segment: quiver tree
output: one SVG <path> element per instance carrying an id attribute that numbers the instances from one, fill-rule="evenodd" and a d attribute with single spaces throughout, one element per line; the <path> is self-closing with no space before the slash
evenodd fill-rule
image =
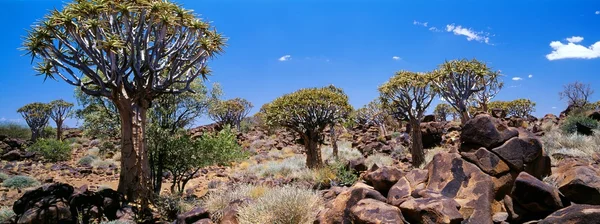
<path id="1" fill-rule="evenodd" d="M 148 154 L 144 135 L 146 127 L 146 113 L 155 98 L 164 94 L 179 94 L 190 90 L 189 84 L 200 76 L 205 77 L 209 72 L 207 65 L 208 60 L 223 50 L 224 38 L 212 28 L 209 23 L 198 19 L 192 11 L 186 10 L 174 3 L 160 0 L 123 1 L 119 0 L 79 0 L 68 4 L 61 10 L 53 10 L 30 30 L 24 42 L 24 48 L 37 64 L 36 71 L 50 78 L 58 77 L 66 82 L 79 88 L 86 94 L 110 99 L 118 110 L 121 123 L 122 158 L 118 191 L 124 193 L 128 200 L 141 199 L 142 207 L 146 206 L 150 188 Z M 83 82 L 82 77 L 89 78 Z"/>
<path id="2" fill-rule="evenodd" d="M 385 124 L 387 113 L 383 108 L 380 99 L 375 99 L 360 109 L 356 110 L 355 116 L 356 122 L 360 124 L 369 126 L 371 125 L 376 126 L 380 128 L 380 133 L 385 136 L 387 132 Z"/>
<path id="3" fill-rule="evenodd" d="M 503 88 L 504 84 L 498 77 L 499 76 L 485 76 L 480 81 L 484 83 L 482 86 L 481 90 L 477 92 L 473 95 L 473 99 L 477 105 L 478 109 L 485 112 L 489 111 L 489 103 L 500 91 Z"/>
<path id="4" fill-rule="evenodd" d="M 406 71 L 399 71 L 387 82 L 379 87 L 380 97 L 384 106 L 396 114 L 402 114 L 408 119 L 412 128 L 411 139 L 411 147 L 412 163 L 414 167 L 418 167 L 425 162 L 420 124 L 424 114 L 434 98 L 436 94 L 432 87 L 432 75 L 427 73 L 418 73 Z"/>
<path id="5" fill-rule="evenodd" d="M 61 100 L 55 100 L 49 103 L 51 110 L 50 116 L 53 121 L 55 121 L 57 130 L 57 140 L 62 140 L 63 124 L 66 119 L 72 115 L 71 111 L 72 111 L 73 104 L 60 99 Z"/>
<path id="6" fill-rule="evenodd" d="M 298 133 L 304 142 L 307 156 L 307 166 L 312 169 L 323 166 L 319 143 L 323 137 L 323 129 L 329 125 L 337 123 L 348 116 L 352 109 L 347 96 L 342 90 L 331 86 L 320 88 L 311 88 L 301 89 L 297 91 L 280 97 L 262 107 L 264 115 L 268 124 L 272 126 L 279 126 L 287 128 Z"/>
<path id="7" fill-rule="evenodd" d="M 595 92 L 590 86 L 590 84 L 586 84 L 576 81 L 576 82 L 565 85 L 563 91 L 559 93 L 560 99 L 562 100 L 566 100 L 569 106 L 572 106 L 580 108 L 584 108 L 589 102 L 589 97 Z"/>
<path id="8" fill-rule="evenodd" d="M 530 116 L 535 110 L 536 103 L 528 99 L 519 99 L 508 102 L 507 110 L 507 114 L 513 116 L 519 117 L 522 118 L 526 118 Z"/>
<path id="9" fill-rule="evenodd" d="M 20 113 L 30 128 L 32 133 L 31 140 L 36 141 L 40 137 L 43 130 L 47 125 L 50 117 L 51 107 L 47 104 L 37 102 L 31 103 L 24 106 L 18 109 L 17 112 Z"/>
<path id="10" fill-rule="evenodd" d="M 485 90 L 487 86 L 497 82 L 499 72 L 493 71 L 484 63 L 474 59 L 470 61 L 465 59 L 457 60 L 448 61 L 440 65 L 438 69 L 433 72 L 435 78 L 433 83 L 437 91 L 451 106 L 455 108 L 460 115 L 462 124 L 467 122 L 470 118 L 469 111 L 470 100 L 473 94 L 480 92 Z"/>
<path id="11" fill-rule="evenodd" d="M 208 114 L 211 119 L 212 120 L 219 123 L 223 125 L 229 125 L 237 128 L 238 132 L 241 126 L 241 122 L 248 114 L 253 107 L 252 103 L 244 99 L 240 98 L 236 98 L 228 100 L 215 102 L 209 109 Z"/>
<path id="12" fill-rule="evenodd" d="M 443 103 L 441 103 L 435 106 L 433 114 L 441 121 L 446 121 L 448 116 L 452 114 L 452 109 L 453 109 L 450 105 Z"/>

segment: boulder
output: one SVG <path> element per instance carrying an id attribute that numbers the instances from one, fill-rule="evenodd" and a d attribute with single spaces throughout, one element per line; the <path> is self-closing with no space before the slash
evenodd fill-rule
<path id="1" fill-rule="evenodd" d="M 437 146 L 440 146 L 442 142 L 443 136 L 445 134 L 444 125 L 445 122 L 428 122 L 424 123 L 421 123 L 420 125 L 422 136 L 422 138 L 423 148 L 427 149 L 429 148 L 433 148 Z"/>
<path id="2" fill-rule="evenodd" d="M 355 159 L 348 161 L 347 165 L 346 167 L 350 170 L 357 174 L 361 172 L 366 171 L 368 168 L 365 163 L 365 159 L 364 157 L 360 157 L 362 158 Z"/>
<path id="3" fill-rule="evenodd" d="M 562 197 L 559 190 L 539 180 L 525 172 L 521 172 L 516 179 L 511 193 L 511 197 L 514 203 L 518 203 L 520 207 L 526 210 L 527 212 L 521 216 L 525 215 L 531 218 L 531 220 L 544 217 L 555 211 L 568 206 L 570 203 Z"/>
<path id="4" fill-rule="evenodd" d="M 461 136 L 461 140 L 463 144 L 476 146 L 477 148 L 482 147 L 488 148 L 495 147 L 500 145 L 509 139 L 518 135 L 518 131 L 514 128 L 510 128 L 504 123 L 500 119 L 494 118 L 486 114 L 479 114 L 465 123 L 462 129 Z"/>
<path id="5" fill-rule="evenodd" d="M 388 193 L 387 198 L 387 202 L 392 205 L 397 206 L 401 204 L 410 197 L 412 190 L 409 181 L 404 177 L 397 182 L 397 183 L 392 186 Z"/>
<path id="6" fill-rule="evenodd" d="M 421 122 L 425 123 L 428 122 L 433 122 L 437 121 L 436 116 L 434 115 L 427 115 L 425 116 L 424 116 Z"/>
<path id="7" fill-rule="evenodd" d="M 191 224 L 203 219 L 209 219 L 209 214 L 208 210 L 202 207 L 197 207 L 185 213 L 181 214 L 178 215 L 175 224 Z"/>
<path id="8" fill-rule="evenodd" d="M 384 195 L 387 195 L 388 191 L 400 178 L 404 176 L 404 172 L 397 168 L 390 166 L 385 166 L 380 168 L 376 165 L 372 165 L 374 166 L 365 174 L 363 178 L 366 183 L 374 187 L 374 189 L 380 192 Z"/>
<path id="9" fill-rule="evenodd" d="M 462 152 L 461 154 L 464 159 L 478 166 L 481 170 L 490 175 L 495 176 L 500 176 L 506 173 L 510 170 L 507 164 L 503 161 L 495 154 L 490 152 L 486 148 L 481 148 L 473 152 Z"/>
<path id="10" fill-rule="evenodd" d="M 29 208 L 23 213 L 18 215 L 17 224 L 39 224 L 72 223 L 76 223 L 74 217 L 71 212 L 69 207 L 68 202 L 65 198 L 56 198 L 51 196 L 47 196 L 40 199 L 30 204 Z"/>
<path id="11" fill-rule="evenodd" d="M 502 119 L 506 117 L 507 115 L 507 114 L 506 110 L 499 108 L 492 108 L 491 110 L 491 114 L 494 118 L 498 118 Z"/>
<path id="12" fill-rule="evenodd" d="M 462 159 L 458 153 L 440 153 L 435 155 L 427 167 L 429 175 L 429 180 L 426 189 L 434 192 L 438 192 L 444 197 L 452 198 L 460 204 L 459 212 L 463 215 L 464 220 L 469 223 L 479 223 L 481 224 L 492 223 L 492 205 L 494 193 L 494 185 L 491 177 L 480 170 L 477 166 Z"/>
<path id="13" fill-rule="evenodd" d="M 442 196 L 441 197 L 427 198 L 418 198 L 416 199 L 412 198 L 404 202 L 399 206 L 407 221 L 411 223 L 432 223 L 457 224 L 462 222 L 464 218 L 459 211 L 460 206 L 454 199 Z"/>
<path id="14" fill-rule="evenodd" d="M 507 163 L 512 172 L 519 173 L 522 171 L 526 171 L 537 178 L 541 179 L 542 177 L 550 175 L 551 169 L 550 158 L 545 155 L 541 141 L 534 135 L 526 130 L 518 129 L 519 136 L 512 138 L 501 145 L 491 150 Z"/>
<path id="15" fill-rule="evenodd" d="M 541 224 L 565 224 L 594 223 L 600 223 L 600 206 L 596 205 L 591 205 L 575 204 L 557 211 L 551 214 L 538 223 Z"/>
<path id="16" fill-rule="evenodd" d="M 370 224 L 374 223 L 381 224 L 404 224 L 404 219 L 401 212 L 399 208 L 385 203 L 381 201 L 367 198 L 360 201 L 350 209 L 352 216 L 353 223 L 358 224 Z"/>
<path id="17" fill-rule="evenodd" d="M 320 211 L 317 219 L 317 223 L 338 223 L 349 224 L 351 219 L 351 208 L 355 205 L 360 201 L 366 198 L 369 198 L 384 202 L 387 200 L 382 194 L 375 190 L 370 186 L 359 182 L 344 192 L 340 193 L 336 198 L 329 203 L 329 205 L 326 205 L 326 209 Z"/>
<path id="18" fill-rule="evenodd" d="M 19 150 L 11 150 L 0 157 L 0 159 L 10 161 L 18 161 L 22 159 L 23 155 Z"/>
<path id="19" fill-rule="evenodd" d="M 559 189 L 562 194 L 571 201 L 578 204 L 585 204 L 600 205 L 600 177 L 598 171 L 589 166 L 575 166 L 560 174 L 560 180 L 558 183 Z"/>

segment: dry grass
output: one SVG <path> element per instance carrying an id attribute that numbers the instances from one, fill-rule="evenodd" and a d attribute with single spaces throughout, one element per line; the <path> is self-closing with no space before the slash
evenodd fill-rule
<path id="1" fill-rule="evenodd" d="M 587 159 L 591 159 L 591 156 L 599 152 L 600 152 L 600 132 L 596 130 L 593 135 L 587 136 L 576 134 L 566 134 L 557 128 L 553 128 L 544 135 L 541 139 L 544 148 L 547 154 L 551 157 L 553 165 L 556 165 L 558 161 L 564 156 Z"/>
<path id="2" fill-rule="evenodd" d="M 238 218 L 240 224 L 268 223 L 287 224 L 306 224 L 313 223 L 321 203 L 321 199 L 318 193 L 314 191 L 290 186 L 270 188 L 260 197 L 250 203 L 243 206 L 239 209 Z"/>
<path id="3" fill-rule="evenodd" d="M 423 168 L 432 161 L 433 157 L 439 153 L 443 152 L 447 152 L 450 151 L 446 148 L 440 147 L 436 147 L 431 149 L 426 149 L 425 154 L 425 162 L 418 168 Z"/>
<path id="4" fill-rule="evenodd" d="M 352 143 L 348 141 L 338 141 L 338 155 L 339 159 L 341 162 L 345 162 L 363 157 L 361 153 L 358 150 L 351 147 Z M 323 147 L 322 152 L 322 156 L 325 161 L 333 161 L 334 159 L 333 152 L 333 148 L 330 146 L 326 146 L 328 147 Z"/>
<path id="5" fill-rule="evenodd" d="M 202 200 L 201 204 L 209 211 L 214 222 L 219 222 L 223 215 L 223 210 L 232 202 L 236 200 L 251 199 L 255 199 L 261 196 L 266 192 L 260 189 L 266 188 L 262 186 L 246 185 L 241 185 L 231 189 L 224 189 L 216 191 L 210 193 Z"/>
<path id="6" fill-rule="evenodd" d="M 369 169 L 374 165 L 377 164 L 378 167 L 388 166 L 393 165 L 394 161 L 394 160 L 390 155 L 381 153 L 375 153 L 375 154 L 368 156 L 366 160 L 365 158 L 365 166 L 366 164 Z"/>

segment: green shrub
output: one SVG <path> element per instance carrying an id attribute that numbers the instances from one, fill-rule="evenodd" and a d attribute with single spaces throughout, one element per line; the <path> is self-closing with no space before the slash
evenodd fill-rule
<path id="1" fill-rule="evenodd" d="M 97 147 L 92 147 L 88 149 L 87 152 L 88 155 L 97 156 L 101 155 L 100 154 L 100 149 Z"/>
<path id="2" fill-rule="evenodd" d="M 26 188 L 36 186 L 40 184 L 38 181 L 31 177 L 27 176 L 22 176 L 18 175 L 20 176 L 14 176 L 7 179 L 3 181 L 2 186 L 9 188 L 18 189 Z"/>
<path id="3" fill-rule="evenodd" d="M 64 161 L 71 159 L 71 149 L 68 143 L 53 139 L 40 139 L 28 148 L 28 151 L 35 152 L 43 156 L 46 160 L 51 162 Z"/>
<path id="4" fill-rule="evenodd" d="M 111 166 L 116 166 L 116 164 L 114 160 L 110 159 L 103 160 L 101 159 L 96 159 L 92 161 L 91 166 L 95 168 L 103 168 L 105 169 L 110 167 Z"/>
<path id="5" fill-rule="evenodd" d="M 181 195 L 175 195 L 161 195 L 156 198 L 155 203 L 157 209 L 160 213 L 162 218 L 166 220 L 163 221 L 168 221 L 175 220 L 178 214 L 184 213 L 189 211 L 193 209 L 196 202 L 196 200 L 183 198 Z"/>
<path id="6" fill-rule="evenodd" d="M 0 223 L 12 223 L 11 221 L 12 217 L 13 217 L 16 215 L 12 209 L 13 208 L 7 207 L 1 207 L 0 210 Z"/>
<path id="7" fill-rule="evenodd" d="M 48 126 L 46 126 L 42 131 L 40 138 L 45 138 L 49 139 L 56 138 L 56 129 L 52 127 Z"/>
<path id="8" fill-rule="evenodd" d="M 108 152 L 114 152 L 116 149 L 116 145 L 113 143 L 107 140 L 105 141 L 104 141 L 98 146 L 99 150 L 99 153 L 102 155 Z"/>
<path id="9" fill-rule="evenodd" d="M 238 219 L 241 224 L 267 223 L 296 224 L 304 224 L 313 223 L 321 203 L 321 199 L 318 193 L 314 191 L 290 186 L 283 186 L 270 189 L 265 192 L 264 195 L 241 207 L 238 212 Z"/>
<path id="10" fill-rule="evenodd" d="M 9 178 L 9 176 L 8 175 L 4 173 L 0 173 L 0 181 L 3 181 Z"/>
<path id="11" fill-rule="evenodd" d="M 358 176 L 352 172 L 353 171 L 347 168 L 345 163 L 341 162 L 335 162 L 329 165 L 331 169 L 335 172 L 336 176 L 336 181 L 339 186 L 350 186 L 356 182 L 358 178 Z"/>
<path id="12" fill-rule="evenodd" d="M 569 134 L 573 134 L 577 132 L 577 124 L 593 129 L 595 129 L 599 128 L 599 124 L 596 120 L 583 116 L 568 116 L 562 125 L 561 128 L 562 131 Z"/>
<path id="13" fill-rule="evenodd" d="M 31 131 L 27 126 L 12 122 L 0 122 L 0 135 L 5 135 L 11 138 L 24 139 L 31 139 Z"/>
<path id="14" fill-rule="evenodd" d="M 78 164 L 78 165 L 85 166 L 91 166 L 93 162 L 97 159 L 97 156 L 89 155 L 87 155 L 79 159 Z"/>

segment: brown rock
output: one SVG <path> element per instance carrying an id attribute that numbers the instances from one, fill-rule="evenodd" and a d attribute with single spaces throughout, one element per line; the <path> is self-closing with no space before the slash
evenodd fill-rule
<path id="1" fill-rule="evenodd" d="M 349 224 L 351 219 L 351 213 L 350 209 L 355 205 L 361 200 L 367 198 L 378 200 L 384 202 L 387 200 L 382 194 L 375 190 L 370 186 L 363 184 L 359 182 L 352 187 L 338 195 L 331 203 L 330 208 L 325 209 L 320 212 L 317 218 L 317 223 L 338 223 Z"/>
<path id="2" fill-rule="evenodd" d="M 511 194 L 512 199 L 527 211 L 526 215 L 532 218 L 536 218 L 543 217 L 570 204 L 570 203 L 562 198 L 558 189 L 547 184 L 539 180 L 525 172 L 521 172 L 515 181 Z"/>
<path id="3" fill-rule="evenodd" d="M 177 217 L 176 224 L 187 224 L 196 222 L 200 220 L 209 218 L 209 214 L 208 210 L 202 207 L 197 207 L 185 213 L 181 214 L 180 213 Z"/>
<path id="4" fill-rule="evenodd" d="M 397 182 L 397 183 L 392 186 L 388 193 L 387 200 L 388 203 L 395 206 L 399 206 L 401 204 L 410 197 L 412 190 L 409 181 L 404 177 Z"/>
<path id="5" fill-rule="evenodd" d="M 510 128 L 500 120 L 492 117 L 486 114 L 481 114 L 471 119 L 463 126 L 461 134 L 461 141 L 466 144 L 478 146 L 488 148 L 495 147 L 501 144 L 509 139 L 518 135 L 518 130 Z"/>
<path id="6" fill-rule="evenodd" d="M 402 224 L 404 223 L 402 214 L 399 208 L 374 199 L 362 199 L 355 205 L 351 209 L 352 218 L 355 224 Z"/>
<path id="7" fill-rule="evenodd" d="M 414 169 L 410 171 L 403 177 L 409 182 L 411 189 L 414 189 L 419 185 L 427 182 L 428 178 L 428 172 L 427 170 L 419 169 Z"/>
<path id="8" fill-rule="evenodd" d="M 589 224 L 593 223 L 597 224 L 600 223 L 600 206 L 594 205 L 587 205 L 575 204 L 557 211 L 551 214 L 538 223 L 541 224 L 582 224 L 584 223 Z"/>
<path id="9" fill-rule="evenodd" d="M 577 166 L 570 169 L 566 172 L 560 175 L 564 178 L 558 183 L 560 192 L 567 198 L 571 201 L 578 204 L 585 204 L 600 205 L 600 178 L 598 172 L 591 167 L 587 166 Z"/>
<path id="10" fill-rule="evenodd" d="M 441 196 L 443 197 L 429 198 L 418 198 L 416 199 L 412 198 L 406 201 L 399 206 L 407 221 L 411 223 L 442 223 L 446 224 L 455 223 L 461 223 L 464 219 L 459 211 L 460 205 L 453 199 Z"/>
<path id="11" fill-rule="evenodd" d="M 382 167 L 380 168 L 375 165 L 365 174 L 364 179 L 366 183 L 374 187 L 374 189 L 380 192 L 384 195 L 387 195 L 388 190 L 402 177 L 404 176 L 404 172 L 397 168 L 389 166 Z"/>
<path id="12" fill-rule="evenodd" d="M 426 189 L 436 192 L 440 192 L 442 196 L 452 198 L 458 202 L 461 206 L 459 210 L 466 222 L 483 224 L 488 223 L 492 223 L 492 212 L 491 207 L 493 199 L 494 187 L 491 177 L 480 170 L 477 166 L 462 159 L 459 154 L 453 153 L 438 153 L 428 165 L 429 175 L 429 180 Z"/>
<path id="13" fill-rule="evenodd" d="M 509 171 L 508 165 L 498 157 L 498 156 L 484 148 L 481 148 L 474 152 L 462 152 L 461 154 L 464 159 L 475 164 L 480 168 L 486 173 L 493 176 L 499 176 Z"/>

